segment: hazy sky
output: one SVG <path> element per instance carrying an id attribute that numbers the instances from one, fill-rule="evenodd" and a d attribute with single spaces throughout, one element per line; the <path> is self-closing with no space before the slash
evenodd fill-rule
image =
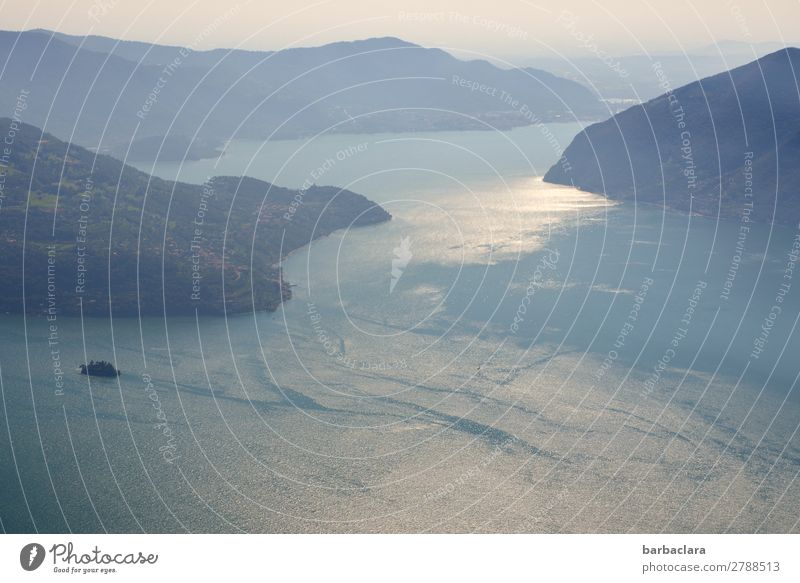
<path id="1" fill-rule="evenodd" d="M 379 36 L 396 36 L 425 45 L 467 49 L 495 57 L 514 58 L 559 52 L 576 55 L 592 50 L 615 54 L 649 51 L 677 51 L 703 46 L 720 40 L 775 41 L 797 42 L 800 38 L 797 28 L 800 14 L 800 0 L 605 0 L 598 2 L 591 0 L 407 0 L 403 1 L 365 0 L 278 0 L 193 0 L 0 0 L 0 26 L 5 29 L 47 28 L 74 34 L 98 34 L 120 38 L 186 45 L 196 48 L 231 47 L 266 49 L 323 44 L 327 42 Z"/>

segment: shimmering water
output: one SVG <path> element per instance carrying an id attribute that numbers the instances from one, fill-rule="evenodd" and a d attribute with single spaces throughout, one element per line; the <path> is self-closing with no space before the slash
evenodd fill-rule
<path id="1" fill-rule="evenodd" d="M 46 320 L 2 316 L 0 369 L 2 384 L 0 515 L 4 529 L 15 531 L 522 531 L 797 531 L 800 463 L 797 389 L 800 282 L 793 282 L 792 230 L 755 226 L 737 251 L 739 225 L 628 204 L 610 205 L 601 197 L 543 183 L 538 179 L 578 127 L 569 124 L 494 134 L 479 132 L 326 137 L 294 142 L 232 142 L 221 160 L 141 166 L 167 178 L 199 182 L 211 175 L 244 173 L 295 188 L 308 181 L 344 186 L 381 203 L 395 216 L 389 224 L 340 232 L 293 254 L 283 265 L 295 297 L 275 313 L 199 319 L 141 320 L 57 319 L 58 354 L 67 370 L 63 395 L 57 394 Z M 124 373 L 118 380 L 86 379 L 70 370 L 79 361 L 112 357 Z"/>

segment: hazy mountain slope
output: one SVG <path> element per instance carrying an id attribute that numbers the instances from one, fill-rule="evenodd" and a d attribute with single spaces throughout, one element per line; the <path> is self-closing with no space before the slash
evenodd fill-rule
<path id="1" fill-rule="evenodd" d="M 655 71 L 656 67 L 665 73 L 674 88 L 739 67 L 782 48 L 776 43 L 745 43 L 725 42 L 715 46 L 705 47 L 681 54 L 667 53 L 621 55 L 605 61 L 593 56 L 569 58 L 554 58 L 534 57 L 520 60 L 564 78 L 576 80 L 591 87 L 604 99 L 611 100 L 615 107 L 618 100 L 631 101 L 637 103 L 655 98 L 663 93 L 662 78 Z"/>
<path id="2" fill-rule="evenodd" d="M 133 138 L 165 134 L 175 121 L 171 134 L 185 134 L 197 126 L 209 108 L 208 104 L 217 102 L 228 88 L 230 79 L 221 77 L 200 83 L 206 70 L 186 64 L 175 69 L 167 78 L 161 66 L 144 66 L 115 56 L 84 50 L 42 34 L 0 32 L 0 54 L 5 55 L 0 70 L 0 115 L 11 115 L 21 91 L 30 93 L 23 120 L 88 147 L 94 147 L 101 144 L 104 149 L 123 153 Z M 223 119 L 208 121 L 207 130 L 212 134 L 224 131 Z M 153 100 L 152 95 L 162 76 L 167 80 Z"/>
<path id="3" fill-rule="evenodd" d="M 800 185 L 797 168 L 800 163 L 800 94 L 797 77 L 800 72 L 800 50 L 788 48 L 733 70 L 689 84 L 639 106 L 634 106 L 604 122 L 592 125 L 576 137 L 566 150 L 563 159 L 547 172 L 545 181 L 567 184 L 614 198 L 631 198 L 710 215 L 737 216 L 752 202 L 754 219 L 769 221 L 777 207 L 776 220 L 795 224 L 800 218 Z"/>
<path id="4" fill-rule="evenodd" d="M 52 37 L 62 42 L 98 53 L 110 53 L 118 57 L 143 65 L 150 65 L 163 66 L 172 62 L 179 53 L 182 47 L 167 45 L 162 45 L 138 41 L 130 41 L 95 35 L 79 36 L 41 29 L 35 29 L 27 32 L 32 34 L 37 33 L 48 37 Z M 210 67 L 218 63 L 224 55 L 230 52 L 227 48 L 202 51 L 192 51 L 191 66 L 202 67 Z M 240 50 L 236 51 L 238 64 L 243 64 L 247 61 L 252 66 L 269 54 L 269 51 L 259 52 Z"/>

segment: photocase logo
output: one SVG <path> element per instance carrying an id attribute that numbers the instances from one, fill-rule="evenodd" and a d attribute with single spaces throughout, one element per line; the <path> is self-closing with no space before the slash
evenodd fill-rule
<path id="1" fill-rule="evenodd" d="M 45 558 L 45 550 L 43 546 L 37 543 L 29 543 L 23 547 L 20 553 L 20 563 L 23 569 L 27 571 L 33 571 L 40 567 Z"/>
<path id="2" fill-rule="evenodd" d="M 391 278 L 389 292 L 391 294 L 413 256 L 411 249 L 410 237 L 405 237 L 401 239 L 400 245 L 393 249 L 394 257 L 392 261 Z"/>

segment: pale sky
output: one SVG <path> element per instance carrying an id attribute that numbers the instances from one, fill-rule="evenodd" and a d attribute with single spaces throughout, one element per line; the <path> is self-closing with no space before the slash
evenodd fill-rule
<path id="1" fill-rule="evenodd" d="M 408 0 L 398 1 L 376 0 L 228 0 L 4 0 L 0 0 L 0 28 L 8 30 L 47 28 L 73 34 L 98 34 L 112 37 L 191 46 L 195 49 L 225 47 L 271 50 L 292 46 L 313 46 L 335 41 L 393 35 L 422 45 L 474 51 L 474 55 L 504 58 L 564 54 L 579 55 L 593 49 L 616 55 L 645 52 L 688 50 L 723 40 L 800 42 L 800 0 L 602 0 Z"/>

